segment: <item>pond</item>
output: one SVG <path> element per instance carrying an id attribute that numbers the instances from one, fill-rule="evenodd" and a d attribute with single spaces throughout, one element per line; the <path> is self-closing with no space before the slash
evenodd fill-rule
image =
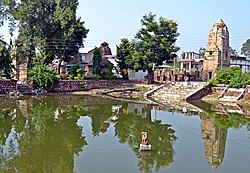
<path id="1" fill-rule="evenodd" d="M 216 111 L 219 106 L 201 102 L 185 103 L 192 106 L 151 105 L 118 100 L 102 97 L 77 96 L 69 95 L 58 95 L 43 97 L 22 97 L 17 99 L 5 97 L 0 97 L 0 173 L 6 173 L 10 172 L 21 173 L 39 172 L 60 173 L 104 172 L 103 173 L 117 172 L 121 173 L 136 172 L 196 172 L 209 173 L 213 172 L 228 173 L 238 172 L 243 173 L 249 172 L 250 157 L 250 120 L 244 113 L 248 110 L 243 110 L 243 114 L 230 112 L 226 114 Z M 144 130 L 149 133 L 149 142 L 152 146 L 152 151 L 140 151 L 141 134 Z"/>

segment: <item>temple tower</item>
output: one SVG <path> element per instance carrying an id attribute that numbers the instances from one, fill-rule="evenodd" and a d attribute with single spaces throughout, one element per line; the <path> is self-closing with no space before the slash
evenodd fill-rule
<path id="1" fill-rule="evenodd" d="M 228 29 L 224 22 L 223 23 L 222 19 L 218 19 L 209 33 L 207 48 L 205 54 L 205 58 L 203 64 L 203 80 L 205 81 L 211 79 L 213 75 L 217 73 L 218 70 L 225 69 L 229 68 L 230 64 L 229 47 L 229 34 Z"/>

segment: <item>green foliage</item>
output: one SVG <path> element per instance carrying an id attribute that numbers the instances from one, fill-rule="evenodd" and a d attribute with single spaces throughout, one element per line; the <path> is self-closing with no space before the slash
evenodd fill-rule
<path id="1" fill-rule="evenodd" d="M 16 49 L 17 53 L 18 61 L 27 61 L 29 68 L 38 58 L 42 58 L 42 62 L 49 63 L 56 57 L 60 59 L 60 63 L 63 61 L 68 61 L 70 57 L 76 55 L 79 49 L 84 46 L 83 39 L 86 38 L 88 31 L 84 26 L 84 22 L 81 21 L 81 19 L 76 17 L 76 12 L 78 4 L 79 6 L 78 0 L 30 0 L 25 1 L 13 0 L 7 0 L 10 2 L 5 4 L 5 14 L 8 14 L 9 18 L 13 19 L 11 23 L 11 29 L 14 30 L 17 28 L 19 32 L 17 39 L 17 45 Z M 37 57 L 37 51 L 39 56 L 41 57 Z M 19 25 L 15 25 L 16 22 Z"/>
<path id="2" fill-rule="evenodd" d="M 134 44 L 127 39 L 128 38 L 125 38 L 121 39 L 121 42 L 119 46 L 117 46 L 117 52 L 116 56 L 119 69 L 120 69 L 120 73 L 124 79 L 128 79 L 128 69 L 133 67 L 132 64 L 133 64 L 132 60 L 132 56 L 134 52 Z"/>
<path id="3" fill-rule="evenodd" d="M 136 37 L 140 41 L 142 42 L 139 47 L 141 49 L 137 50 L 139 53 L 143 53 L 144 57 L 143 56 L 141 62 L 147 62 L 146 68 L 152 68 L 152 64 L 158 65 L 162 65 L 162 62 L 166 60 L 167 61 L 176 57 L 176 53 L 179 49 L 180 48 L 175 46 L 175 43 L 179 34 L 177 31 L 178 24 L 174 20 L 170 20 L 162 17 L 160 17 L 158 21 L 155 20 L 156 16 L 155 14 L 149 13 L 148 15 L 144 15 L 141 21 L 143 27 L 137 32 Z M 141 65 L 144 66 L 145 64 Z M 142 50 L 143 47 L 143 52 Z"/>
<path id="4" fill-rule="evenodd" d="M 229 52 L 230 56 L 238 56 L 238 54 L 236 50 L 231 47 L 229 47 Z"/>
<path id="5" fill-rule="evenodd" d="M 246 56 L 250 56 L 250 39 L 249 39 L 244 43 L 242 44 L 241 53 L 242 54 Z"/>
<path id="6" fill-rule="evenodd" d="M 101 53 L 99 48 L 95 47 L 93 54 L 93 73 L 96 75 L 101 75 L 101 64 L 102 58 Z"/>
<path id="7" fill-rule="evenodd" d="M 76 64 L 74 65 L 73 66 L 68 68 L 67 71 L 67 72 L 69 75 L 69 79 L 74 80 L 72 79 L 77 80 L 83 80 L 84 78 L 84 73 L 87 71 L 78 64 Z"/>
<path id="8" fill-rule="evenodd" d="M 216 82 L 220 84 L 230 84 L 231 79 L 236 78 L 234 77 L 242 75 L 242 71 L 240 67 L 234 66 L 231 67 L 225 70 L 222 70 L 218 71 L 216 78 Z"/>
<path id="9" fill-rule="evenodd" d="M 30 74 L 29 80 L 32 81 L 40 87 L 41 87 L 45 88 L 54 86 L 59 80 L 59 77 L 57 77 L 56 72 L 53 70 L 49 70 L 46 65 L 42 64 L 36 64 L 32 69 L 28 71 L 29 76 Z"/>
<path id="10" fill-rule="evenodd" d="M 248 125 L 250 124 L 250 121 L 243 116 L 239 114 L 235 114 L 233 113 L 226 115 L 228 116 L 218 115 L 218 114 L 214 112 L 210 112 L 207 114 L 208 118 L 209 118 L 214 122 L 215 126 L 221 128 L 226 129 L 231 128 L 235 128 L 237 129 L 243 126 Z"/>
<path id="11" fill-rule="evenodd" d="M 79 85 L 80 88 L 84 88 L 87 87 L 87 83 L 85 82 L 80 82 Z"/>
<path id="12" fill-rule="evenodd" d="M 217 83 L 215 78 L 213 78 L 215 77 L 211 78 L 208 82 L 210 85 L 215 86 Z"/>
<path id="13" fill-rule="evenodd" d="M 10 64 L 12 63 L 10 50 L 11 48 L 6 46 L 5 44 L 0 43 L 0 72 L 3 71 L 4 75 L 5 73 L 6 78 L 11 78 L 11 74 L 13 66 Z"/>
<path id="14" fill-rule="evenodd" d="M 200 59 L 201 58 L 205 59 L 203 58 L 205 58 L 205 53 L 206 49 L 203 47 L 202 46 L 199 50 Z"/>
<path id="15" fill-rule="evenodd" d="M 116 75 L 115 77 L 113 72 L 113 70 L 112 72 L 113 66 L 109 66 L 107 71 L 106 72 L 102 72 L 102 78 L 105 79 L 112 80 L 113 79 L 117 79 Z"/>
<path id="16" fill-rule="evenodd" d="M 235 88 L 244 88 L 248 85 L 250 85 L 250 74 L 244 74 L 237 76 L 231 79 L 230 83 L 230 87 Z"/>
<path id="17" fill-rule="evenodd" d="M 158 21 L 155 19 L 156 15 L 149 13 L 148 15 L 144 15 L 141 21 L 142 27 L 137 33 L 135 37 L 136 41 L 132 43 L 128 42 L 128 40 L 123 40 L 119 48 L 117 53 L 120 61 L 121 61 L 119 65 L 124 69 L 126 68 L 130 68 L 133 70 L 147 70 L 149 74 L 148 77 L 148 82 L 151 83 L 153 82 L 153 67 L 156 66 L 162 65 L 164 61 L 172 60 L 176 57 L 176 53 L 179 49 L 179 47 L 175 46 L 175 43 L 179 34 L 177 31 L 178 24 L 173 20 L 169 20 L 165 18 L 160 17 Z"/>
<path id="18" fill-rule="evenodd" d="M 244 88 L 248 85 L 250 85 L 250 74 L 246 73 L 247 74 L 243 74 L 241 68 L 237 66 L 233 66 L 225 70 L 220 70 L 217 75 L 216 78 L 210 79 L 212 80 L 208 82 L 210 83 L 211 82 L 215 84 L 217 83 L 220 84 L 229 84 L 230 87 L 235 88 Z"/>

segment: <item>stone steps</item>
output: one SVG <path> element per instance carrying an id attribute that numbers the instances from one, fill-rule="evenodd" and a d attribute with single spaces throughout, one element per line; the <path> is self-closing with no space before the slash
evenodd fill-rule
<path id="1" fill-rule="evenodd" d="M 166 99 L 172 99 L 170 98 L 177 99 L 185 99 L 187 95 L 191 93 L 196 91 L 196 90 L 202 86 L 204 86 L 204 83 L 200 82 L 174 82 L 169 85 L 161 88 L 153 93 L 151 96 L 155 98 Z"/>

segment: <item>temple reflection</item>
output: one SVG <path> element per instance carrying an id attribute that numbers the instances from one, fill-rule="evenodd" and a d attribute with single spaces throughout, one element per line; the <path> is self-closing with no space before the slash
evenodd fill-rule
<path id="1" fill-rule="evenodd" d="M 205 155 L 209 163 L 212 167 L 212 168 L 217 169 L 223 161 L 225 152 L 225 148 L 227 135 L 227 129 L 216 127 L 212 120 L 208 119 L 207 116 L 203 115 L 201 117 L 201 126 L 202 136 L 204 143 L 204 149 Z"/>

